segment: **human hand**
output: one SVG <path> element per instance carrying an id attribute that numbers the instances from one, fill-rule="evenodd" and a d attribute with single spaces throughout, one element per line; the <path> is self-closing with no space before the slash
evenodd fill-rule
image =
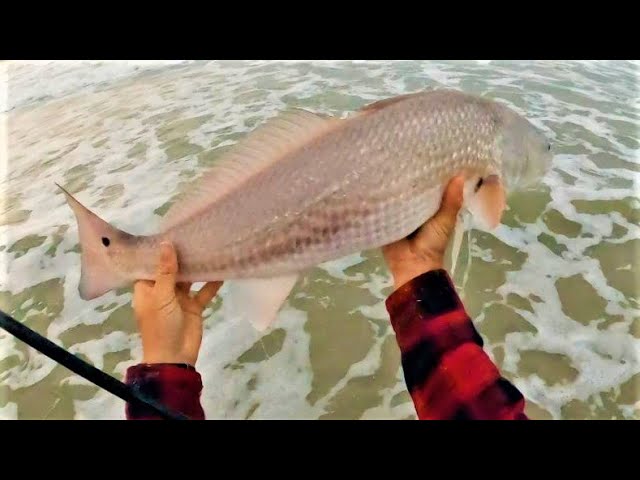
<path id="1" fill-rule="evenodd" d="M 202 312 L 222 286 L 222 282 L 208 282 L 194 296 L 190 295 L 191 283 L 181 283 L 176 285 L 176 277 L 178 270 L 177 254 L 171 243 L 162 243 L 160 249 L 160 257 L 156 272 L 155 281 L 142 280 L 135 282 L 133 301 L 134 312 L 142 338 L 143 354 L 143 363 L 184 363 L 195 366 L 201 344 L 203 331 Z"/>
<path id="2" fill-rule="evenodd" d="M 440 208 L 436 214 L 432 217 L 418 230 L 416 234 L 388 245 L 382 248 L 384 258 L 393 276 L 395 290 L 414 278 L 428 271 L 443 268 L 444 256 L 449 240 L 454 230 L 458 214 L 462 206 L 463 198 L 464 176 L 457 176 L 450 181 L 445 190 Z"/>

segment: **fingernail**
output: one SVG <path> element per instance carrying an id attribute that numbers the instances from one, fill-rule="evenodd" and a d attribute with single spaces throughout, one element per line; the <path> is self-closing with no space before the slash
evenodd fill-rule
<path id="1" fill-rule="evenodd" d="M 167 242 L 162 242 L 160 246 L 160 258 L 161 262 L 166 263 L 170 261 L 171 259 L 171 244 Z"/>

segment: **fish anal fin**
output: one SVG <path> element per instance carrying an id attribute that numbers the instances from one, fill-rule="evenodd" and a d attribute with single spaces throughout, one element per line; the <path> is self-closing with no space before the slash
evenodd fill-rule
<path id="1" fill-rule="evenodd" d="M 263 331 L 270 327 L 276 318 L 278 312 L 288 297 L 298 278 L 299 274 L 260 279 L 240 279 L 228 281 L 229 289 L 223 303 L 226 317 L 248 321 L 257 331 Z"/>

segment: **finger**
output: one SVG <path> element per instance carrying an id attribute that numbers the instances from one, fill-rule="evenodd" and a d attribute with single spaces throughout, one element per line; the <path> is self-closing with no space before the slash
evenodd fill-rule
<path id="1" fill-rule="evenodd" d="M 134 296 L 135 295 L 139 292 L 145 292 L 147 291 L 154 286 L 154 281 L 148 280 L 139 280 L 135 282 L 133 288 L 134 292 Z"/>
<path id="2" fill-rule="evenodd" d="M 458 218 L 458 214 L 463 204 L 463 191 L 465 179 L 461 175 L 451 180 L 445 189 L 440 207 L 436 213 L 419 231 L 412 243 L 418 250 L 423 251 L 443 252 L 445 250 L 450 237 L 455 229 Z"/>
<path id="3" fill-rule="evenodd" d="M 191 289 L 192 283 L 190 282 L 183 282 L 177 284 L 177 289 L 182 292 L 186 294 L 189 294 Z"/>
<path id="4" fill-rule="evenodd" d="M 154 285 L 154 281 L 144 280 L 139 280 L 134 282 L 133 289 L 133 303 L 134 309 L 137 309 L 139 303 L 144 303 L 144 299 L 146 299 L 153 290 Z"/>
<path id="5" fill-rule="evenodd" d="M 461 175 L 451 180 L 447 186 L 443 195 L 441 204 L 439 209 L 432 219 L 428 223 L 432 224 L 445 235 L 449 236 L 455 227 L 458 215 L 463 203 L 463 191 L 465 179 Z"/>
<path id="6" fill-rule="evenodd" d="M 429 236 L 434 228 L 442 232 L 448 237 L 455 226 L 458 214 L 463 204 L 463 191 L 465 178 L 461 175 L 452 179 L 445 188 L 439 209 L 427 222 L 415 231 L 406 237 L 409 241 L 415 241 L 420 242 L 425 235 Z"/>
<path id="7" fill-rule="evenodd" d="M 210 282 L 206 283 L 196 295 L 195 298 L 196 302 L 200 307 L 204 308 L 214 297 L 218 291 L 221 287 L 223 283 L 222 281 L 217 281 L 215 282 Z"/>
<path id="8" fill-rule="evenodd" d="M 169 243 L 163 242 L 160 247 L 160 253 L 159 260 L 156 271 L 156 280 L 155 289 L 160 298 L 167 299 L 174 296 L 176 276 L 178 268 L 177 257 L 174 247 Z"/>
<path id="9" fill-rule="evenodd" d="M 465 180 L 463 176 L 457 176 L 451 180 L 445 189 L 440 209 L 437 214 L 444 215 L 448 217 L 455 217 L 458 213 L 462 206 L 464 197 L 463 192 Z"/>

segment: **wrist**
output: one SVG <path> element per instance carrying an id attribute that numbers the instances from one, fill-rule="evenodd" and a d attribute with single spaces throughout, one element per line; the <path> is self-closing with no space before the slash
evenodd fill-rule
<path id="1" fill-rule="evenodd" d="M 404 285 L 412 280 L 429 271 L 443 269 L 443 262 L 435 261 L 416 261 L 403 265 L 398 268 L 392 268 L 391 270 L 394 283 L 394 291 L 397 290 Z"/>
<path id="2" fill-rule="evenodd" d="M 171 354 L 154 352 L 148 354 L 144 353 L 141 363 L 146 365 L 169 364 L 181 364 L 190 366 L 195 367 L 195 359 L 185 357 L 184 355 Z"/>
<path id="3" fill-rule="evenodd" d="M 138 364 L 134 366 L 137 368 L 149 368 L 156 369 L 165 367 L 182 369 L 186 370 L 197 371 L 195 366 L 187 363 L 173 362 L 160 362 L 148 363 L 143 361 Z M 129 368 L 134 368 L 133 366 Z"/>

